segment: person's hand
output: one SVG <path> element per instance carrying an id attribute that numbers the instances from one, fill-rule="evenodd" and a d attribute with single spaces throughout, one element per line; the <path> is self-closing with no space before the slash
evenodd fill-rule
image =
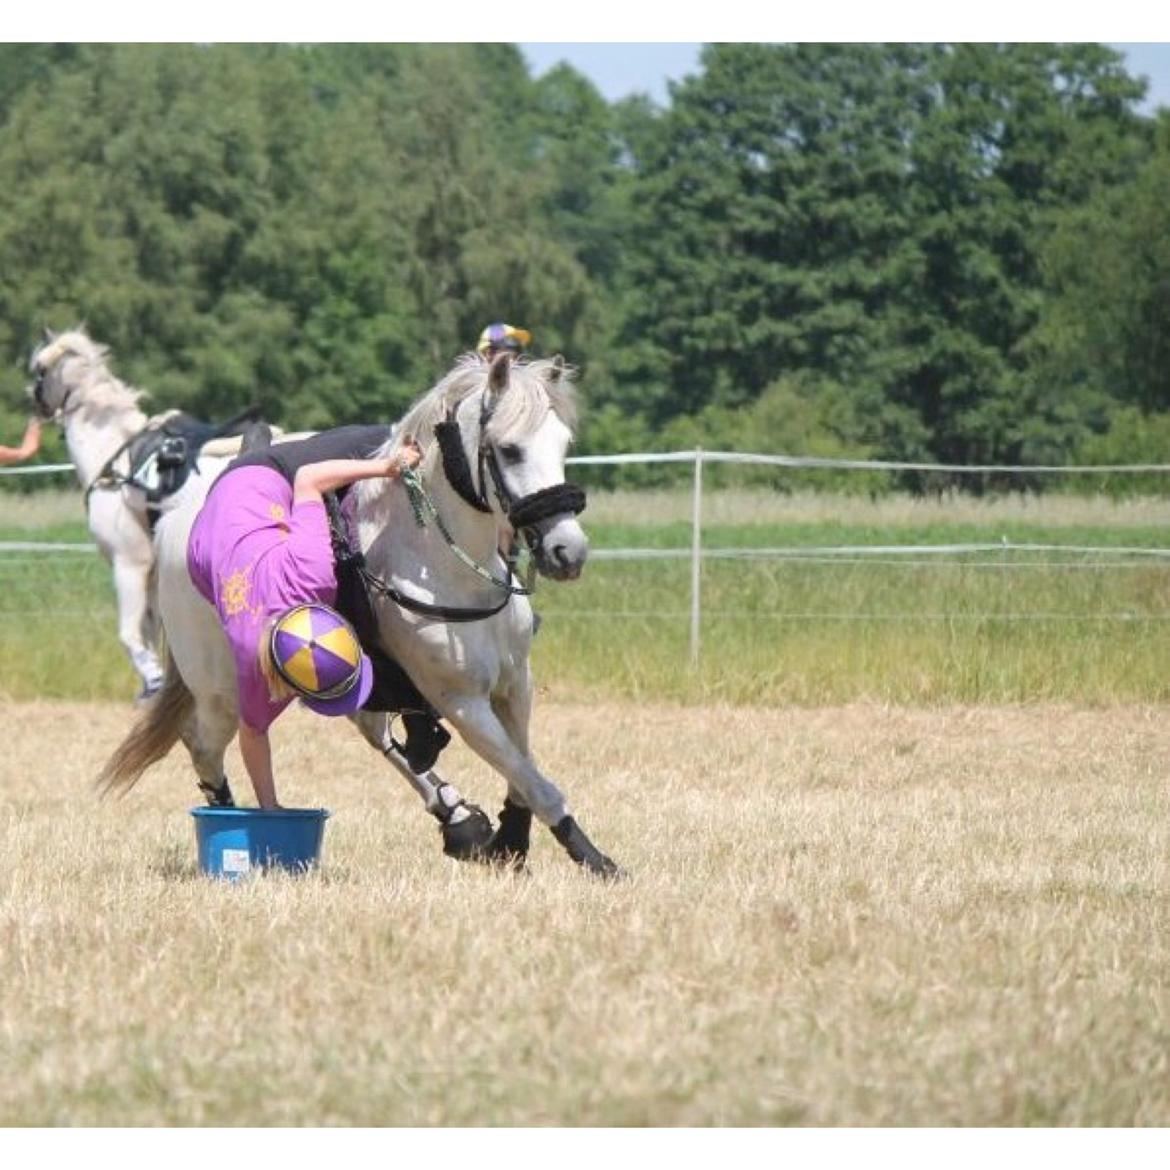
<path id="1" fill-rule="evenodd" d="M 393 474 L 400 475 L 403 471 L 415 468 L 421 460 L 422 456 L 421 448 L 414 438 L 408 438 L 403 443 L 397 456 L 392 462 Z"/>

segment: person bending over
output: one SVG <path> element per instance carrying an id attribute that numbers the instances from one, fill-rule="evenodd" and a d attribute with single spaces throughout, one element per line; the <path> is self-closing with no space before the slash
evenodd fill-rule
<path id="1" fill-rule="evenodd" d="M 359 480 L 396 477 L 420 460 L 418 445 L 407 444 L 395 458 L 374 457 L 374 452 L 390 437 L 389 427 L 339 427 L 304 440 L 280 444 L 239 456 L 215 482 L 192 528 L 188 544 L 188 570 L 197 589 L 216 609 L 236 664 L 240 751 L 259 805 L 264 809 L 279 809 L 268 732 L 274 721 L 297 696 L 312 710 L 328 716 L 350 715 L 365 704 L 373 684 L 373 668 L 349 622 L 333 608 L 338 589 L 324 493 L 348 487 Z"/>

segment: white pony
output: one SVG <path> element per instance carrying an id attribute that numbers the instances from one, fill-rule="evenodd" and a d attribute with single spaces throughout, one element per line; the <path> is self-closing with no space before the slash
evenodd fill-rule
<path id="1" fill-rule="evenodd" d="M 85 494 L 88 527 L 102 555 L 112 567 L 118 608 L 118 635 L 143 686 L 139 698 L 148 698 L 162 684 L 163 672 L 156 649 L 157 633 L 149 586 L 154 557 L 148 488 L 158 489 L 158 459 L 165 459 L 163 427 L 172 424 L 199 446 L 215 435 L 229 434 L 244 417 L 220 427 L 199 423 L 175 410 L 150 418 L 138 406 L 145 392 L 126 385 L 107 366 L 108 349 L 94 342 L 82 329 L 55 335 L 46 330 L 43 342 L 33 352 L 29 367 L 35 383 L 28 390 L 40 418 L 57 421 L 64 429 L 66 443 Z M 139 471 L 134 465 L 134 446 L 149 446 L 150 466 Z"/>
<path id="2" fill-rule="evenodd" d="M 353 718 L 365 737 L 408 779 L 434 816 L 466 827 L 464 848 L 451 848 L 444 823 L 446 852 L 519 867 L 525 863 L 532 815 L 547 825 L 575 862 L 601 877 L 616 877 L 620 869 L 593 845 L 570 813 L 563 792 L 533 763 L 527 742 L 533 692 L 529 653 L 534 621 L 529 601 L 499 551 L 523 532 L 538 571 L 555 579 L 575 579 L 586 561 L 588 543 L 575 515 L 584 507 L 584 492 L 564 480 L 564 462 L 574 423 L 573 379 L 561 360 L 514 363 L 504 354 L 491 363 L 469 354 L 407 413 L 381 455 L 393 454 L 408 435 L 419 441 L 424 453 L 417 475 L 401 481 L 362 481 L 350 491 L 382 648 L 405 667 L 417 687 L 475 751 L 506 778 L 507 794 L 498 829 L 484 845 L 477 836 L 483 815 L 433 772 L 415 776 L 391 743 L 386 715 L 361 710 Z M 160 610 L 170 652 L 164 686 L 104 768 L 99 783 L 124 790 L 182 737 L 208 800 L 227 790 L 222 761 L 238 721 L 233 663 L 214 610 L 195 590 L 186 571 L 187 537 L 205 492 L 206 475 L 190 481 L 158 526 Z"/>

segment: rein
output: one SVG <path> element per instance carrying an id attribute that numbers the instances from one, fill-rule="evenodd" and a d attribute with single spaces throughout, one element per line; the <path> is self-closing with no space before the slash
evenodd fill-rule
<path id="1" fill-rule="evenodd" d="M 117 489 L 135 482 L 132 474 L 123 474 L 114 470 L 113 464 L 121 456 L 142 436 L 152 429 L 149 425 L 129 436 L 103 465 L 100 471 L 85 489 L 83 503 L 87 509 L 91 494 L 98 489 Z"/>
<path id="2" fill-rule="evenodd" d="M 487 575 L 492 582 L 509 590 L 499 604 L 491 607 L 457 607 L 437 605 L 411 597 L 375 574 L 366 566 L 364 553 L 351 547 L 336 492 L 327 492 L 325 498 L 334 554 L 339 563 L 352 563 L 367 590 L 385 597 L 411 612 L 445 622 L 467 622 L 483 620 L 500 612 L 510 601 L 513 593 L 530 591 L 501 582 L 479 566 L 447 538 L 453 550 L 460 554 L 468 564 Z M 424 526 L 412 493 L 411 502 L 417 521 Z M 433 511 L 433 503 L 423 494 Z M 405 471 L 403 478 L 414 473 Z M 445 526 L 440 528 L 446 536 Z"/>
<path id="3" fill-rule="evenodd" d="M 513 584 L 511 580 L 502 580 L 476 561 L 457 544 L 416 472 L 405 468 L 400 477 L 408 493 L 416 522 L 419 527 L 425 527 L 424 509 L 430 515 L 451 551 L 469 568 L 491 584 L 512 594 L 529 595 L 534 589 Z M 509 566 L 509 577 L 514 576 Z"/>

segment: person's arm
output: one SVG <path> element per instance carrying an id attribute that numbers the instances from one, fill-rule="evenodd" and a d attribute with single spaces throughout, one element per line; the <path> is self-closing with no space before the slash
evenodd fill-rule
<path id="1" fill-rule="evenodd" d="M 41 421 L 34 416 L 29 419 L 23 439 L 19 447 L 12 447 L 0 445 L 0 464 L 14 464 L 28 459 L 39 450 L 41 435 Z"/>
<path id="2" fill-rule="evenodd" d="M 399 454 L 388 458 L 370 459 L 338 459 L 303 465 L 297 472 L 294 481 L 294 504 L 321 499 L 324 493 L 365 479 L 398 477 L 404 469 L 416 466 L 422 456 L 417 445 L 412 442 L 403 445 Z"/>
<path id="3" fill-rule="evenodd" d="M 267 732 L 256 731 L 240 719 L 238 726 L 240 752 L 254 790 L 258 804 L 263 809 L 277 809 L 282 807 L 277 803 L 272 765 L 270 742 Z"/>

